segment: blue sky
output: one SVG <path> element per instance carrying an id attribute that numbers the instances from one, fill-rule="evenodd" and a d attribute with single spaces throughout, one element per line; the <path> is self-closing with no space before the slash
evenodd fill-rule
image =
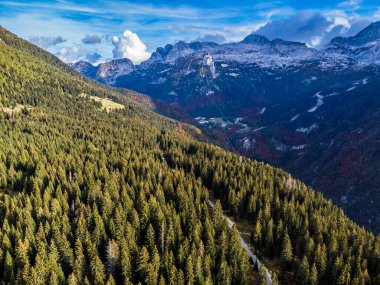
<path id="1" fill-rule="evenodd" d="M 162 1 L 87 1 L 69 1 L 65 0 L 35 1 L 0 0 L 0 24 L 9 30 L 57 55 L 67 63 L 83 59 L 95 63 L 123 57 L 127 57 L 138 63 L 148 58 L 151 52 L 160 46 L 178 41 L 210 40 L 218 42 L 239 41 L 252 32 L 260 33 L 270 38 L 280 37 L 284 39 L 301 41 L 318 48 L 323 47 L 332 37 L 353 35 L 371 22 L 380 20 L 380 2 L 376 0 L 348 0 L 344 1 L 316 0 L 271 0 L 267 1 L 239 0 L 220 0 L 184 1 L 180 0 Z"/>

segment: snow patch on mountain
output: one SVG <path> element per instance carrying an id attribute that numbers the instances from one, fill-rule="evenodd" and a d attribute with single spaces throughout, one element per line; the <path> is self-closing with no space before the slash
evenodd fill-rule
<path id="1" fill-rule="evenodd" d="M 216 68 L 214 63 L 213 58 L 211 54 L 206 54 L 203 60 L 204 64 L 210 68 L 210 72 L 211 72 L 213 78 L 215 78 L 217 76 L 216 72 Z"/>
<path id="2" fill-rule="evenodd" d="M 291 147 L 291 150 L 300 150 L 304 149 L 307 145 L 308 144 L 304 144 L 300 145 L 296 145 Z"/>
<path id="3" fill-rule="evenodd" d="M 240 118 L 236 118 L 234 122 L 236 126 L 240 127 L 241 129 L 237 132 L 241 133 L 248 132 L 252 129 L 248 126 L 249 125 L 242 122 L 243 118 L 239 117 Z"/>
<path id="4" fill-rule="evenodd" d="M 278 141 L 274 139 L 272 139 L 272 144 L 277 151 L 281 152 L 285 152 L 285 151 L 289 150 L 289 146 Z"/>
<path id="5" fill-rule="evenodd" d="M 292 122 L 298 119 L 301 115 L 302 114 L 297 114 L 291 118 L 290 121 L 291 122 Z"/>
<path id="6" fill-rule="evenodd" d="M 194 118 L 199 124 L 209 124 L 209 122 L 206 117 L 198 117 Z"/>
<path id="7" fill-rule="evenodd" d="M 318 92 L 312 97 L 317 97 L 317 101 L 316 105 L 309 109 L 308 112 L 311 113 L 316 111 L 319 107 L 323 105 L 324 101 L 323 103 L 324 95 L 323 97 L 320 93 L 322 92 Z"/>
<path id="8" fill-rule="evenodd" d="M 308 127 L 304 127 L 298 128 L 297 127 L 296 132 L 305 133 L 309 133 L 314 129 L 318 127 L 319 126 L 316 123 L 312 124 L 312 125 Z"/>
<path id="9" fill-rule="evenodd" d="M 151 82 L 150 84 L 155 85 L 157 85 L 165 83 L 167 80 L 167 78 L 165 77 L 159 77 L 159 78 Z"/>
<path id="10" fill-rule="evenodd" d="M 247 138 L 249 137 L 245 137 L 241 140 L 242 142 L 243 148 L 246 150 L 252 149 L 254 147 L 256 143 L 256 139 L 255 138 L 251 139 Z"/>
<path id="11" fill-rule="evenodd" d="M 256 132 L 264 129 L 267 127 L 261 127 L 254 129 L 253 132 Z"/>

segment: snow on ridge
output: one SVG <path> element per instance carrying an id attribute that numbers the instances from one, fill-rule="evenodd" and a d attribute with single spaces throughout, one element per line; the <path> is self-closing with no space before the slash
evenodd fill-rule
<path id="1" fill-rule="evenodd" d="M 289 148 L 289 146 L 278 141 L 274 139 L 272 139 L 272 143 L 274 147 L 277 151 L 284 152 L 288 150 Z"/>
<path id="2" fill-rule="evenodd" d="M 315 123 L 310 126 L 308 127 L 301 127 L 296 129 L 296 132 L 305 133 L 309 133 L 314 129 L 318 127 L 319 126 Z"/>
<path id="3" fill-rule="evenodd" d="M 291 122 L 292 122 L 298 119 L 301 115 L 302 114 L 297 114 L 291 118 L 290 121 Z"/>
<path id="4" fill-rule="evenodd" d="M 264 129 L 268 127 L 260 127 L 255 129 L 254 128 L 253 132 L 256 132 Z"/>
<path id="5" fill-rule="evenodd" d="M 357 86 L 353 86 L 349 88 L 345 91 L 348 92 L 349 92 L 355 89 L 356 89 Z"/>
<path id="6" fill-rule="evenodd" d="M 234 123 L 236 123 L 234 124 L 243 128 L 238 131 L 240 133 L 242 133 L 247 132 L 251 130 L 251 129 L 247 124 L 240 122 L 244 119 L 240 117 L 239 117 L 237 118 L 236 118 Z"/>
<path id="7" fill-rule="evenodd" d="M 256 143 L 256 139 L 255 138 L 251 139 L 247 138 L 249 137 L 245 137 L 240 141 L 242 141 L 243 147 L 246 150 L 252 149 L 254 147 Z"/>
<path id="8" fill-rule="evenodd" d="M 317 97 L 317 101 L 316 105 L 309 109 L 308 112 L 311 113 L 316 111 L 319 107 L 323 105 L 324 101 L 323 103 L 324 96 L 320 95 L 321 91 L 317 92 L 313 97 Z"/>
<path id="9" fill-rule="evenodd" d="M 369 78 L 364 78 L 361 82 L 361 84 L 365 85 L 369 82 Z"/>
<path id="10" fill-rule="evenodd" d="M 165 83 L 167 80 L 167 78 L 165 77 L 160 77 L 150 83 L 152 85 L 157 85 Z"/>
<path id="11" fill-rule="evenodd" d="M 300 145 L 296 145 L 291 147 L 291 150 L 300 150 L 304 149 L 307 145 L 308 144 L 304 144 Z"/>
<path id="12" fill-rule="evenodd" d="M 193 118 L 197 121 L 198 121 L 199 124 L 207 124 L 210 122 L 204 117 L 195 117 L 197 118 Z"/>
<path id="13" fill-rule="evenodd" d="M 339 93 L 338 92 L 334 92 L 328 95 L 324 96 L 324 98 L 331 97 L 339 95 Z"/>

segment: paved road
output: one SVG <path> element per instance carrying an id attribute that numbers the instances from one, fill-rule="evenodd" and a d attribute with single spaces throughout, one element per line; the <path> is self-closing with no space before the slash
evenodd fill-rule
<path id="1" fill-rule="evenodd" d="M 240 237 L 240 242 L 242 246 L 246 251 L 248 255 L 251 259 L 254 264 L 258 266 L 256 267 L 260 270 L 263 269 L 265 273 L 266 277 L 266 280 L 268 285 L 272 285 L 272 281 L 270 272 L 264 267 L 257 257 L 253 253 L 245 241 Z M 230 229 L 232 229 L 235 223 L 228 218 L 229 217 L 224 216 L 224 217 L 226 220 Z M 208 200 L 208 203 L 211 208 L 214 208 L 215 204 L 210 200 Z"/>

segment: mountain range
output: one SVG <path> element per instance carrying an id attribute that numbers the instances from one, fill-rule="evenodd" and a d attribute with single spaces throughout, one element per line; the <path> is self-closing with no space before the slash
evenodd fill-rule
<path id="1" fill-rule="evenodd" d="M 374 22 L 354 36 L 346 38 L 340 37 L 334 39 L 323 49 L 318 50 L 307 46 L 303 43 L 276 39 L 272 40 L 252 33 L 240 42 L 221 44 L 206 42 L 178 43 L 158 48 L 147 61 L 135 66 L 129 59 L 116 60 L 94 66 L 86 62 L 78 62 L 72 65 L 77 70 L 98 81 L 112 86 L 129 88 L 146 94 L 162 103 L 176 108 L 187 114 L 199 128 L 209 133 L 226 147 L 241 154 L 284 168 L 340 205 L 352 219 L 376 232 L 380 231 L 380 86 L 380 22 Z"/>

